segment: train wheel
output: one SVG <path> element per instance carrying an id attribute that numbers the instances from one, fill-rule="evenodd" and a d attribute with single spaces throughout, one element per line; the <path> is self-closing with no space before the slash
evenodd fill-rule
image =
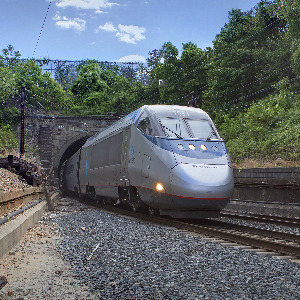
<path id="1" fill-rule="evenodd" d="M 133 203 L 132 206 L 132 211 L 135 212 L 133 213 L 138 212 L 138 208 L 140 208 L 135 204 L 137 203 Z"/>
<path id="2" fill-rule="evenodd" d="M 129 195 L 129 203 L 131 207 L 133 212 L 137 212 L 139 209 L 139 205 L 138 201 L 137 192 L 136 188 L 132 186 L 130 186 L 128 191 Z"/>
<path id="3" fill-rule="evenodd" d="M 79 192 L 77 187 L 75 185 L 74 189 L 76 197 L 79 197 Z"/>
<path id="4" fill-rule="evenodd" d="M 149 206 L 148 208 L 148 212 L 150 216 L 158 216 L 159 214 L 158 210 Z"/>
<path id="5" fill-rule="evenodd" d="M 90 196 L 92 200 L 96 200 L 97 198 L 95 190 L 93 189 L 90 194 Z"/>

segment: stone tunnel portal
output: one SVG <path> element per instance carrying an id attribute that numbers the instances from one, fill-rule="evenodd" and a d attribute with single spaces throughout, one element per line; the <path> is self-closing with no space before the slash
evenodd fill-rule
<path id="1" fill-rule="evenodd" d="M 77 140 L 78 137 L 73 138 L 76 140 L 70 142 L 69 140 L 66 146 L 67 148 L 61 151 L 62 152 L 57 155 L 57 166 L 55 170 L 54 171 L 54 175 L 59 178 L 59 181 L 61 181 L 61 179 L 63 168 L 64 162 L 67 160 L 81 148 L 89 137 L 89 136 L 85 135 L 87 136 L 83 136 L 78 139 Z"/>
<path id="2" fill-rule="evenodd" d="M 54 116 L 30 115 L 26 117 L 26 134 L 32 145 L 39 147 L 39 154 L 42 168 L 46 174 L 50 174 L 54 176 L 53 184 L 57 186 L 59 185 L 60 173 L 64 162 L 83 146 L 86 140 L 91 136 L 95 134 L 119 120 L 122 117 L 118 115 L 92 116 L 82 117 L 72 116 Z"/>

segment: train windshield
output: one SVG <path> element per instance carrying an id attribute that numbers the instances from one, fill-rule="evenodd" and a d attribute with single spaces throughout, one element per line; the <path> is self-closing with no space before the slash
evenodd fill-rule
<path id="1" fill-rule="evenodd" d="M 190 128 L 192 134 L 194 138 L 207 139 L 218 139 L 220 138 L 217 132 L 212 123 L 208 120 L 204 119 L 200 119 L 198 120 L 185 118 L 184 120 L 188 128 Z"/>
<path id="2" fill-rule="evenodd" d="M 145 110 L 138 119 L 137 126 L 140 131 L 147 135 L 154 136 L 160 136 L 173 138 L 188 139 L 192 138 L 193 139 L 216 140 L 220 140 L 220 137 L 213 123 L 207 115 L 208 114 L 178 109 L 161 109 L 159 110 Z"/>
<path id="3" fill-rule="evenodd" d="M 220 138 L 216 130 L 210 120 L 204 119 L 183 118 L 165 117 L 161 117 L 159 120 L 161 126 L 164 133 L 167 137 L 182 138 L 196 138 L 209 140 L 214 139 L 218 139 Z"/>

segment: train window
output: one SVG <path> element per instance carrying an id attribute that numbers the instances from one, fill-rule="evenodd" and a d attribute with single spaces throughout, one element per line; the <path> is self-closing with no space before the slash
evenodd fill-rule
<path id="1" fill-rule="evenodd" d="M 213 125 L 208 121 L 210 120 L 204 120 L 206 119 L 198 120 L 185 118 L 184 120 L 188 126 L 191 130 L 194 138 L 209 139 L 219 139 L 218 133 L 216 131 L 213 127 Z"/>
<path id="2" fill-rule="evenodd" d="M 187 133 L 187 129 L 184 125 L 181 119 L 170 117 L 165 117 L 160 119 L 160 123 L 164 133 L 165 133 L 165 135 L 169 137 L 184 138 L 190 138 L 190 136 L 188 132 Z"/>
<path id="3" fill-rule="evenodd" d="M 154 131 L 151 123 L 149 117 L 145 117 L 141 119 L 138 124 L 138 129 L 139 129 L 144 133 L 148 135 L 153 135 L 154 133 Z"/>

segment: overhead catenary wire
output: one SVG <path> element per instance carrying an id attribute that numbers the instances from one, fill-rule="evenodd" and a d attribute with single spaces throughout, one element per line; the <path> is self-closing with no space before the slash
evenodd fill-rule
<path id="1" fill-rule="evenodd" d="M 245 39 L 240 40 L 236 43 L 232 45 L 225 51 L 218 54 L 214 59 L 219 59 L 227 55 L 228 51 L 232 51 L 237 47 L 241 46 L 244 43 L 248 42 L 253 38 L 261 35 L 264 31 L 277 23 L 281 21 L 281 19 L 279 18 L 277 19 L 266 26 L 262 28 L 258 28 L 260 29 Z M 198 66 L 196 68 L 191 68 L 190 72 L 183 74 L 183 78 L 190 77 L 188 76 L 193 76 L 195 72 L 204 67 L 204 68 L 209 66 L 209 64 L 203 64 L 205 65 L 200 64 L 198 65 L 198 61 L 194 62 L 194 64 Z M 241 85 L 240 87 L 236 87 L 233 91 L 235 90 L 239 90 L 256 82 L 260 82 L 265 78 L 262 78 L 255 80 L 250 83 L 246 83 L 242 84 Z M 174 81 L 164 85 L 160 88 L 160 92 L 164 92 L 168 87 L 177 83 L 176 80 L 174 80 Z M 242 69 L 250 67 L 251 65 L 255 65 L 261 61 L 260 57 L 254 61 L 248 64 L 244 65 L 241 66 Z M 183 100 L 185 98 L 189 97 L 189 95 L 185 95 L 172 100 L 172 102 L 179 100 Z M 205 90 L 205 88 L 210 85 L 208 83 L 203 85 L 202 86 L 200 90 L 201 91 Z M 254 25 L 251 21 L 248 25 L 252 26 Z M 239 34 L 237 33 L 234 37 L 238 38 Z M 177 81 L 181 79 L 179 77 L 178 75 Z M 264 90 L 265 88 L 261 89 L 259 90 Z"/>
<path id="2" fill-rule="evenodd" d="M 34 58 L 39 42 L 44 28 L 47 17 L 51 6 L 52 0 L 50 0 L 45 16 L 43 22 L 41 29 L 39 33 L 39 35 L 34 49 L 32 57 Z"/>
<path id="3" fill-rule="evenodd" d="M 257 90 L 252 93 L 247 94 L 243 96 L 237 95 L 238 97 L 234 99 L 230 99 L 229 103 L 233 103 L 243 99 L 249 98 L 262 92 L 272 90 L 272 83 L 265 80 L 270 78 L 272 74 L 282 73 L 282 77 L 286 74 L 285 72 L 292 68 L 290 66 L 279 70 L 277 69 L 272 71 L 257 79 L 257 78 L 248 82 L 244 82 L 239 85 L 234 86 L 232 89 L 223 90 L 222 95 L 226 96 L 230 96 L 230 93 L 244 89 L 254 84 L 258 83 Z M 191 64 L 196 68 L 190 68 L 189 72 L 184 73 L 183 76 L 179 76 L 173 80 L 167 82 L 163 85 L 159 87 L 159 92 L 163 93 L 168 90 L 168 88 L 178 84 L 182 84 L 181 80 L 186 78 L 190 76 L 194 79 L 197 79 L 197 74 L 194 74 L 203 68 L 208 68 L 211 62 L 210 60 L 208 63 L 201 63 L 201 58 Z M 213 58 L 215 59 L 219 59 L 226 56 L 228 53 L 228 51 L 235 51 L 236 47 L 241 47 L 245 43 L 249 43 L 249 41 L 255 38 L 255 40 L 269 28 L 282 20 L 278 19 L 277 20 L 269 24 L 263 28 L 259 28 L 255 33 L 245 39 L 242 39 L 233 44 L 230 45 L 224 49 L 225 51 L 220 53 Z M 246 64 L 242 64 L 238 69 L 245 69 L 259 64 L 264 61 L 261 58 L 253 56 L 254 61 Z M 191 95 L 187 94 L 186 95 L 180 96 L 175 99 L 172 99 L 173 104 L 178 101 L 182 102 L 186 98 L 187 98 Z M 67 107 L 63 107 L 53 102 L 38 95 L 34 95 L 44 101 L 51 102 L 54 108 L 58 106 L 63 108 L 68 109 Z M 204 91 L 210 85 L 210 81 L 206 84 L 204 83 L 200 88 L 199 92 Z M 46 19 L 50 6 L 51 0 L 48 9 L 40 34 L 39 38 L 40 38 Z M 238 32 L 237 34 L 234 38 L 239 38 Z M 156 91 L 151 94 L 156 96 Z M 253 26 L 255 24 L 249 24 L 249 26 Z M 34 99 L 38 102 L 36 98 Z M 149 98 L 149 95 L 146 97 Z M 39 103 L 41 107 L 42 105 Z"/>
<path id="4" fill-rule="evenodd" d="M 231 104 L 230 109 L 236 109 L 249 107 L 249 105 L 243 104 L 240 108 L 237 104 L 237 102 L 243 99 L 251 98 L 253 96 L 258 95 L 266 91 L 270 91 L 274 89 L 271 83 L 268 83 L 268 86 L 263 87 L 252 93 L 233 99 L 231 99 L 230 104 Z M 261 83 L 263 82 L 274 74 L 283 73 L 282 76 L 283 76 L 285 71 L 289 70 L 292 67 L 289 66 L 280 70 L 275 70 L 267 75 L 269 76 L 262 77 L 258 79 L 236 87 L 236 88 L 232 89 L 223 95 L 225 96 L 233 92 L 247 87 L 256 83 Z M 59 108 L 71 112 L 76 112 L 72 109 L 61 105 L 43 97 L 34 93 L 27 89 L 27 90 L 33 97 L 29 97 L 36 100 L 36 102 L 46 113 L 47 109 L 37 100 L 37 97 L 45 103 L 49 103 L 51 107 Z M 181 96 L 172 99 L 172 103 L 182 102 L 184 99 L 188 99 L 190 96 L 189 92 L 188 94 Z M 290 80 L 290 82 L 294 81 L 298 79 L 297 77 Z M 167 88 L 167 87 L 163 86 L 162 89 Z M 227 111 L 228 109 L 223 108 Z M 298 63 L 295 64 L 298 65 Z M 231 105 L 234 104 L 234 106 Z"/>
<path id="5" fill-rule="evenodd" d="M 213 57 L 214 61 L 221 59 L 226 56 L 227 56 L 228 52 L 235 50 L 243 44 L 250 41 L 251 39 L 260 35 L 266 30 L 268 29 L 277 23 L 283 21 L 279 18 L 277 19 L 266 26 L 260 29 L 245 39 L 240 40 L 236 43 L 229 45 L 229 47 L 225 50 Z M 195 73 L 204 68 L 208 68 L 211 63 L 211 61 L 207 64 L 198 64 L 200 59 L 201 60 L 202 60 L 202 56 L 201 58 L 197 60 L 193 63 L 191 67 L 191 71 L 188 73 L 184 74 L 183 79 L 192 75 L 192 73 Z M 259 62 L 261 61 L 260 57 L 253 62 L 243 67 L 245 68 L 250 66 L 251 65 L 255 65 Z M 203 91 L 208 85 L 209 87 L 209 83 L 208 83 L 201 87 L 200 91 Z M 241 29 L 233 38 L 238 38 L 243 29 Z M 291 15 L 294 11 L 294 8 L 290 13 Z M 177 78 L 177 81 L 181 80 L 181 78 Z M 195 66 L 195 68 L 192 67 Z"/>

